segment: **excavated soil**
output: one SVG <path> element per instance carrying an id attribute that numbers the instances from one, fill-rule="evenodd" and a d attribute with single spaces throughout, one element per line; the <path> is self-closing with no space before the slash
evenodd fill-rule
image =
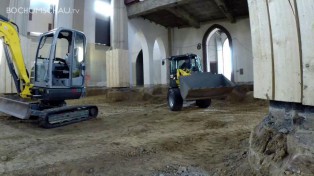
<path id="1" fill-rule="evenodd" d="M 124 91 L 91 96 L 82 100 L 72 101 L 68 104 L 96 104 L 100 111 L 98 118 L 88 121 L 54 129 L 41 129 L 32 121 L 22 121 L 0 114 L 0 175 L 71 175 L 75 176 L 88 175 L 154 175 L 158 176 L 179 175 L 255 175 L 254 171 L 250 169 L 247 158 L 250 132 L 263 118 L 269 112 L 267 103 L 247 97 L 251 94 L 244 95 L 242 101 L 220 100 L 212 100 L 212 107 L 205 109 L 199 109 L 192 103 L 187 103 L 181 112 L 170 112 L 167 107 L 165 95 L 158 95 L 132 92 L 130 97 L 126 95 L 131 93 L 124 89 Z"/>

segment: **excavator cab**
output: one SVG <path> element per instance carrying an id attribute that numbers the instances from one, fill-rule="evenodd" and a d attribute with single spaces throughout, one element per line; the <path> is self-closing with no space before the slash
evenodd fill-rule
<path id="1" fill-rule="evenodd" d="M 85 53 L 86 39 L 84 34 L 79 31 L 61 28 L 58 28 L 42 35 L 40 38 L 37 50 L 34 70 L 32 82 L 33 82 L 33 95 L 38 97 L 43 100 L 48 101 L 60 101 L 68 99 L 77 99 L 85 94 L 84 80 L 85 70 Z"/>

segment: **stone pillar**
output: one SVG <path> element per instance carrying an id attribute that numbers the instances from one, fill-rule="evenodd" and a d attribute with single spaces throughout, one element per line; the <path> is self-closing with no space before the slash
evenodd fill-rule
<path id="1" fill-rule="evenodd" d="M 70 28 L 70 29 L 74 27 L 73 26 L 72 24 L 76 21 L 73 22 L 73 18 L 74 14 L 72 13 L 77 13 L 76 11 L 71 12 L 74 8 L 74 0 L 59 0 L 59 2 L 57 8 L 55 23 L 55 28 L 61 27 Z M 58 13 L 58 10 L 60 10 L 60 13 Z M 79 13 L 81 12 L 77 12 Z M 82 21 L 81 19 L 80 21 Z"/>
<path id="2" fill-rule="evenodd" d="M 72 24 L 73 28 L 80 31 L 84 31 L 84 15 L 85 11 L 84 13 L 85 0 L 75 0 L 74 3 L 74 9 L 78 10 L 78 13 L 74 13 L 73 16 L 73 20 Z"/>
<path id="3" fill-rule="evenodd" d="M 10 5 L 10 0 L 1 0 L 0 3 L 0 15 L 7 17 L 8 17 L 7 11 L 7 7 L 11 6 Z"/>
<path id="4" fill-rule="evenodd" d="M 124 5 L 124 1 L 120 1 L 112 0 L 113 13 L 111 19 L 111 45 L 112 49 L 111 51 L 107 51 L 106 56 L 107 83 L 107 87 L 130 87 L 130 63 L 128 56 L 128 26 L 126 6 Z"/>
<path id="5" fill-rule="evenodd" d="M 251 166 L 257 171 L 263 175 L 314 175 L 314 107 L 310 107 L 295 103 L 288 103 L 273 101 L 270 104 L 269 113 L 261 123 L 255 128 L 251 134 L 250 141 L 249 161 Z"/>
<path id="6" fill-rule="evenodd" d="M 29 14 L 25 12 L 24 11 L 23 9 L 23 13 L 10 13 L 8 14 L 8 18 L 14 22 L 19 26 L 20 34 L 20 35 L 27 36 L 28 23 L 29 19 L 28 20 Z M 11 0 L 10 3 L 10 8 L 22 8 L 26 10 L 30 7 L 30 0 Z"/>
<path id="7" fill-rule="evenodd" d="M 127 50 L 128 48 L 128 20 L 126 7 L 123 0 L 113 0 L 111 1 L 113 9 L 113 14 L 111 18 L 111 44 L 113 49 L 122 49 Z"/>

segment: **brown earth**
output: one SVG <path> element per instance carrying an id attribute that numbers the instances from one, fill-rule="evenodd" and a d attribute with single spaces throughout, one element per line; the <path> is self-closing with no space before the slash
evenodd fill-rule
<path id="1" fill-rule="evenodd" d="M 170 112 L 167 107 L 165 95 L 161 95 L 133 92 L 133 99 L 122 95 L 131 93 L 126 90 L 122 94 L 118 91 L 103 95 L 93 96 L 77 101 L 72 101 L 68 104 L 96 104 L 100 110 L 99 117 L 92 120 L 54 129 L 41 129 L 31 121 L 21 121 L 11 117 L 0 115 L 0 175 L 135 175 L 155 175 L 159 176 L 176 175 L 255 175 L 254 171 L 250 169 L 247 158 L 250 132 L 263 118 L 269 112 L 267 103 L 249 98 L 250 94 L 244 96 L 240 102 L 227 100 L 212 100 L 212 107 L 205 109 L 199 109 L 192 103 L 187 103 L 181 112 Z"/>

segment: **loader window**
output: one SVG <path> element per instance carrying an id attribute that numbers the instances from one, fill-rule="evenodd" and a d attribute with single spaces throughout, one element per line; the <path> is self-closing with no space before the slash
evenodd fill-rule
<path id="1" fill-rule="evenodd" d="M 180 65 L 180 69 L 190 69 L 191 67 L 191 62 L 190 58 L 185 58 L 187 59 L 183 59 L 178 61 L 178 65 Z"/>
<path id="2" fill-rule="evenodd" d="M 177 61 L 175 60 L 171 60 L 170 64 L 171 70 L 170 68 L 170 73 L 171 75 L 175 75 L 177 71 Z"/>
<path id="3" fill-rule="evenodd" d="M 201 64 L 200 59 L 199 57 L 194 57 L 192 58 L 191 59 L 191 70 L 194 71 L 201 71 L 202 72 Z"/>
<path id="4" fill-rule="evenodd" d="M 200 57 L 196 57 L 195 60 L 196 67 L 198 67 L 198 71 L 203 72 L 201 61 L 201 58 Z"/>

